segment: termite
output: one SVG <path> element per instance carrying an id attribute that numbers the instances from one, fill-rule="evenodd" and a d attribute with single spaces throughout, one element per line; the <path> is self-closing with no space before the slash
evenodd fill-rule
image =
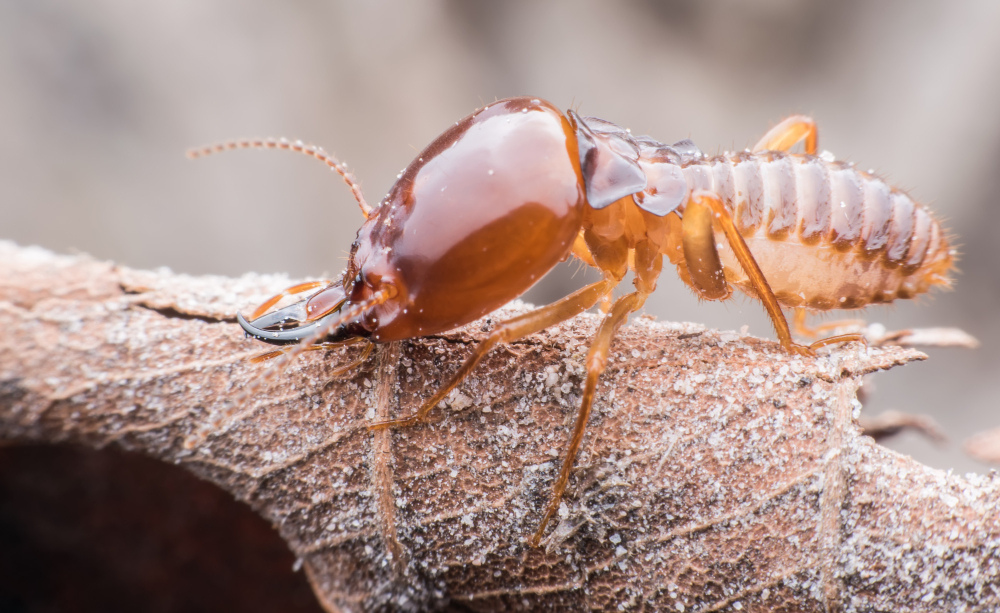
<path id="1" fill-rule="evenodd" d="M 669 146 L 646 136 L 636 137 L 613 123 L 560 110 L 540 98 L 518 97 L 491 103 L 451 126 L 412 161 L 377 208 L 368 205 L 355 179 L 340 162 L 318 148 L 285 141 L 235 141 L 191 151 L 192 158 L 228 149 L 274 147 L 302 152 L 324 161 L 347 181 L 366 219 L 352 245 L 347 268 L 338 280 L 299 284 L 263 303 L 248 319 L 237 317 L 245 333 L 272 345 L 293 345 L 259 357 L 282 357 L 269 372 L 275 373 L 303 350 L 366 342 L 362 357 L 338 371 L 360 364 L 373 345 L 444 332 L 474 321 L 523 294 L 559 262 L 572 255 L 601 271 L 603 278 L 555 302 L 497 324 L 447 382 L 412 415 L 368 425 L 373 430 L 418 425 L 499 343 L 508 343 L 567 320 L 605 300 L 631 269 L 635 290 L 614 300 L 601 321 L 587 354 L 582 399 L 550 500 L 530 544 L 538 545 L 563 496 L 578 453 L 615 332 L 655 289 L 665 256 L 700 299 L 726 300 L 736 288 L 763 303 L 785 351 L 810 356 L 826 344 L 864 340 L 860 334 L 839 335 L 804 345 L 795 342 L 781 307 L 796 309 L 796 324 L 807 310 L 855 309 L 915 296 L 937 285 L 949 287 L 954 254 L 940 225 L 928 210 L 873 174 L 817 151 L 817 126 L 808 116 L 793 116 L 770 129 L 752 150 L 708 157 L 687 139 Z M 315 290 L 307 299 L 268 313 L 282 298 Z M 265 377 L 259 377 L 241 396 L 246 401 Z M 190 448 L 208 434 L 188 440 Z M 800 143 L 805 153 L 789 152 Z"/>

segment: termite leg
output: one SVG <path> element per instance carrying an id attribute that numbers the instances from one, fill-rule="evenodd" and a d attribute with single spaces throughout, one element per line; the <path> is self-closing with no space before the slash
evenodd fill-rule
<path id="1" fill-rule="evenodd" d="M 796 308 L 794 311 L 792 327 L 796 335 L 807 338 L 815 338 L 822 334 L 840 328 L 849 327 L 863 327 L 866 322 L 860 319 L 845 319 L 832 321 L 815 326 L 809 326 L 807 323 L 807 311 L 803 308 Z"/>
<path id="2" fill-rule="evenodd" d="M 809 349 L 812 351 L 828 345 L 859 341 L 867 345 L 867 340 L 863 334 L 859 333 L 851 333 L 847 334 L 838 335 L 819 340 L 809 345 Z"/>
<path id="3" fill-rule="evenodd" d="M 698 292 L 701 298 L 709 300 L 725 300 L 732 294 L 732 290 L 725 278 L 723 267 L 716 248 L 716 240 L 712 220 L 714 214 L 711 208 L 693 199 L 684 211 L 681 226 L 682 247 L 688 274 L 691 284 Z"/>
<path id="4" fill-rule="evenodd" d="M 256 308 L 250 317 L 251 322 L 261 316 L 281 300 L 286 297 L 306 292 L 321 287 L 328 286 L 331 282 L 327 280 L 305 282 L 290 287 L 270 298 Z"/>
<path id="5" fill-rule="evenodd" d="M 569 319 L 593 306 L 605 295 L 611 292 L 618 282 L 611 277 L 587 286 L 549 305 L 498 324 L 486 339 L 477 346 L 471 355 L 446 384 L 441 387 L 436 394 L 423 404 L 417 412 L 409 417 L 373 423 L 369 425 L 369 429 L 376 430 L 388 428 L 413 426 L 426 418 L 429 412 L 443 400 L 451 390 L 458 386 L 484 357 L 499 343 L 508 343 Z"/>
<path id="6" fill-rule="evenodd" d="M 641 307 L 647 297 L 645 293 L 637 291 L 618 298 L 601 324 L 590 347 L 586 361 L 587 374 L 581 404 L 570 440 L 563 455 L 563 463 L 558 477 L 553 489 L 553 493 L 539 527 L 531 540 L 531 545 L 537 548 L 542 538 L 546 525 L 557 511 L 568 483 L 569 478 L 582 442 L 593 404 L 597 382 L 607 365 L 611 342 L 616 331 L 626 320 L 628 315 Z"/>
<path id="7" fill-rule="evenodd" d="M 330 373 L 330 377 L 337 377 L 343 375 L 364 363 L 368 358 L 375 347 L 375 343 L 369 341 L 356 359 L 348 363 L 337 368 Z"/>
<path id="8" fill-rule="evenodd" d="M 802 115 L 793 115 L 771 128 L 758 142 L 753 148 L 753 152 L 769 150 L 776 151 L 788 151 L 798 143 L 804 141 L 804 153 L 811 155 L 816 155 L 818 144 L 818 131 L 816 123 L 812 118 Z"/>
<path id="9" fill-rule="evenodd" d="M 612 297 L 609 295 L 605 295 L 599 300 L 598 308 L 601 313 L 605 315 L 609 312 L 612 306 Z"/>
<path id="10" fill-rule="evenodd" d="M 585 241 L 583 231 L 575 238 L 571 251 L 573 255 L 591 267 L 598 267 Z"/>
<path id="11" fill-rule="evenodd" d="M 698 211 L 699 207 L 709 207 L 716 221 L 723 231 L 729 244 L 756 291 L 757 296 L 762 302 L 775 328 L 779 341 L 787 351 L 804 355 L 815 355 L 812 348 L 795 343 L 792 339 L 788 324 L 773 292 L 721 199 L 714 193 L 703 190 L 696 190 L 685 208 L 684 215 L 696 215 L 707 223 L 711 223 L 711 216 L 703 216 L 703 211 Z M 712 241 L 701 246 L 700 251 L 714 251 L 714 232 L 698 234 L 704 236 L 703 241 Z"/>

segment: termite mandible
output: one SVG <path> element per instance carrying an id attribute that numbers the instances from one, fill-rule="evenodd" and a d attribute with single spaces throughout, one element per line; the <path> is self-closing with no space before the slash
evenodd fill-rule
<path id="1" fill-rule="evenodd" d="M 497 344 L 511 342 L 573 317 L 608 297 L 631 269 L 635 290 L 614 300 L 600 324 L 587 355 L 582 399 L 551 498 L 531 543 L 537 546 L 563 495 L 581 443 L 614 334 L 655 288 L 665 254 L 685 283 L 703 300 L 726 300 L 735 287 L 763 303 L 785 351 L 809 356 L 826 344 L 862 340 L 861 334 L 846 334 L 803 345 L 794 342 L 781 307 L 795 308 L 797 326 L 807 310 L 853 309 L 915 296 L 937 285 L 948 287 L 955 255 L 941 227 L 928 210 L 877 177 L 817 151 L 817 127 L 808 116 L 792 116 L 770 129 L 752 150 L 707 157 L 688 139 L 669 146 L 646 136 L 636 137 L 611 122 L 566 112 L 539 98 L 517 97 L 491 103 L 451 126 L 412 161 L 379 205 L 371 208 L 345 166 L 319 148 L 281 140 L 234 141 L 190 151 L 190 158 L 235 148 L 280 148 L 302 152 L 324 161 L 347 181 L 366 218 L 351 248 L 348 266 L 340 279 L 295 285 L 259 306 L 249 320 L 237 317 L 246 333 L 266 343 L 291 346 L 259 356 L 256 361 L 281 356 L 270 372 L 276 372 L 304 350 L 367 342 L 361 357 L 337 371 L 341 373 L 361 363 L 376 344 L 440 333 L 476 320 L 521 295 L 570 254 L 601 271 L 604 278 L 546 306 L 497 324 L 454 375 L 411 416 L 370 424 L 371 429 L 408 427 L 420 423 Z M 268 313 L 283 297 L 314 291 L 307 299 Z M 205 430 L 185 443 L 192 448 L 208 435 Z M 789 153 L 800 142 L 805 153 Z"/>

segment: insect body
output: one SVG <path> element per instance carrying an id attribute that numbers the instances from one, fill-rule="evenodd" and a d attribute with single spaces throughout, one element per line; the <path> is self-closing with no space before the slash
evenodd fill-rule
<path id="1" fill-rule="evenodd" d="M 348 267 L 338 280 L 298 285 L 261 305 L 249 320 L 238 318 L 246 333 L 271 344 L 293 346 L 264 356 L 288 361 L 304 350 L 353 342 L 379 343 L 434 334 L 469 323 L 520 295 L 569 254 L 601 270 L 604 278 L 546 306 L 498 324 L 448 382 L 412 416 L 371 425 L 374 429 L 418 424 L 498 343 L 510 342 L 570 318 L 596 305 L 633 270 L 635 290 L 615 300 L 598 328 L 588 354 L 582 401 L 551 500 L 532 543 L 537 545 L 566 488 L 615 331 L 655 288 L 665 254 L 685 283 L 704 299 L 728 299 L 734 287 L 762 301 L 786 350 L 808 355 L 824 344 L 861 339 L 860 334 L 841 335 L 806 346 L 794 343 L 781 306 L 821 310 L 855 308 L 911 296 L 948 283 L 953 257 L 942 230 L 930 213 L 903 193 L 851 165 L 816 155 L 816 128 L 809 118 L 794 116 L 772 129 L 752 151 L 707 157 L 688 140 L 669 146 L 647 137 L 636 137 L 610 122 L 560 111 L 545 101 L 523 97 L 498 101 L 461 120 L 439 137 L 412 162 L 378 207 L 370 208 L 345 167 L 320 150 L 282 141 L 243 141 L 195 151 L 193 157 L 228 148 L 270 146 L 303 151 L 326 162 L 349 182 L 367 219 L 352 246 Z M 319 289 L 306 300 L 266 314 L 283 296 Z M 802 140 L 806 154 L 786 153 Z M 243 392 L 249 399 L 260 379 Z"/>
<path id="2" fill-rule="evenodd" d="M 782 306 L 820 310 L 857 308 L 920 294 L 936 284 L 948 284 L 947 275 L 954 259 L 941 227 L 924 207 L 915 204 L 905 193 L 891 189 L 883 181 L 848 164 L 806 155 L 789 155 L 768 150 L 762 153 L 715 157 L 683 169 L 691 183 L 717 194 L 734 214 L 736 225 Z M 720 251 L 729 282 L 752 294 L 756 291 L 729 248 Z"/>

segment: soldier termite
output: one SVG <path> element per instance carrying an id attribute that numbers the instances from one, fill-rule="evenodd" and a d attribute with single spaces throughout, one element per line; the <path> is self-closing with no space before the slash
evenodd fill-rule
<path id="1" fill-rule="evenodd" d="M 285 141 L 236 141 L 192 151 L 191 158 L 233 148 L 275 147 L 303 152 L 323 160 L 346 179 L 366 218 L 352 246 L 347 269 L 338 280 L 298 284 L 264 303 L 241 325 L 247 333 L 267 343 L 292 346 L 260 357 L 282 357 L 270 372 L 277 372 L 303 350 L 366 342 L 362 357 L 340 371 L 358 364 L 376 344 L 443 332 L 476 320 L 522 294 L 569 254 L 600 270 L 603 278 L 553 303 L 496 325 L 454 375 L 411 416 L 369 425 L 374 429 L 417 425 L 497 344 L 510 342 L 576 316 L 608 296 L 631 269 L 635 290 L 614 300 L 598 328 L 587 356 L 582 400 L 554 490 L 532 544 L 537 546 L 563 495 L 578 451 L 615 332 L 654 290 L 665 255 L 683 281 L 705 300 L 727 300 L 735 287 L 764 303 L 784 350 L 809 356 L 828 343 L 863 340 L 861 334 L 846 334 L 803 345 L 794 342 L 781 307 L 797 308 L 797 324 L 805 310 L 854 309 L 918 295 L 936 285 L 948 286 L 954 255 L 941 227 L 928 210 L 877 177 L 817 152 L 817 129 L 812 119 L 794 115 L 771 129 L 751 151 L 708 157 L 689 141 L 666 145 L 648 137 L 636 137 L 608 121 L 565 113 L 539 98 L 517 97 L 489 104 L 446 130 L 409 165 L 378 207 L 370 207 L 345 167 L 318 148 Z M 269 313 L 282 297 L 313 291 L 307 299 Z M 240 396 L 248 399 L 264 378 L 258 378 Z M 186 442 L 193 448 L 208 434 L 203 430 Z M 788 153 L 801 142 L 804 154 Z"/>

